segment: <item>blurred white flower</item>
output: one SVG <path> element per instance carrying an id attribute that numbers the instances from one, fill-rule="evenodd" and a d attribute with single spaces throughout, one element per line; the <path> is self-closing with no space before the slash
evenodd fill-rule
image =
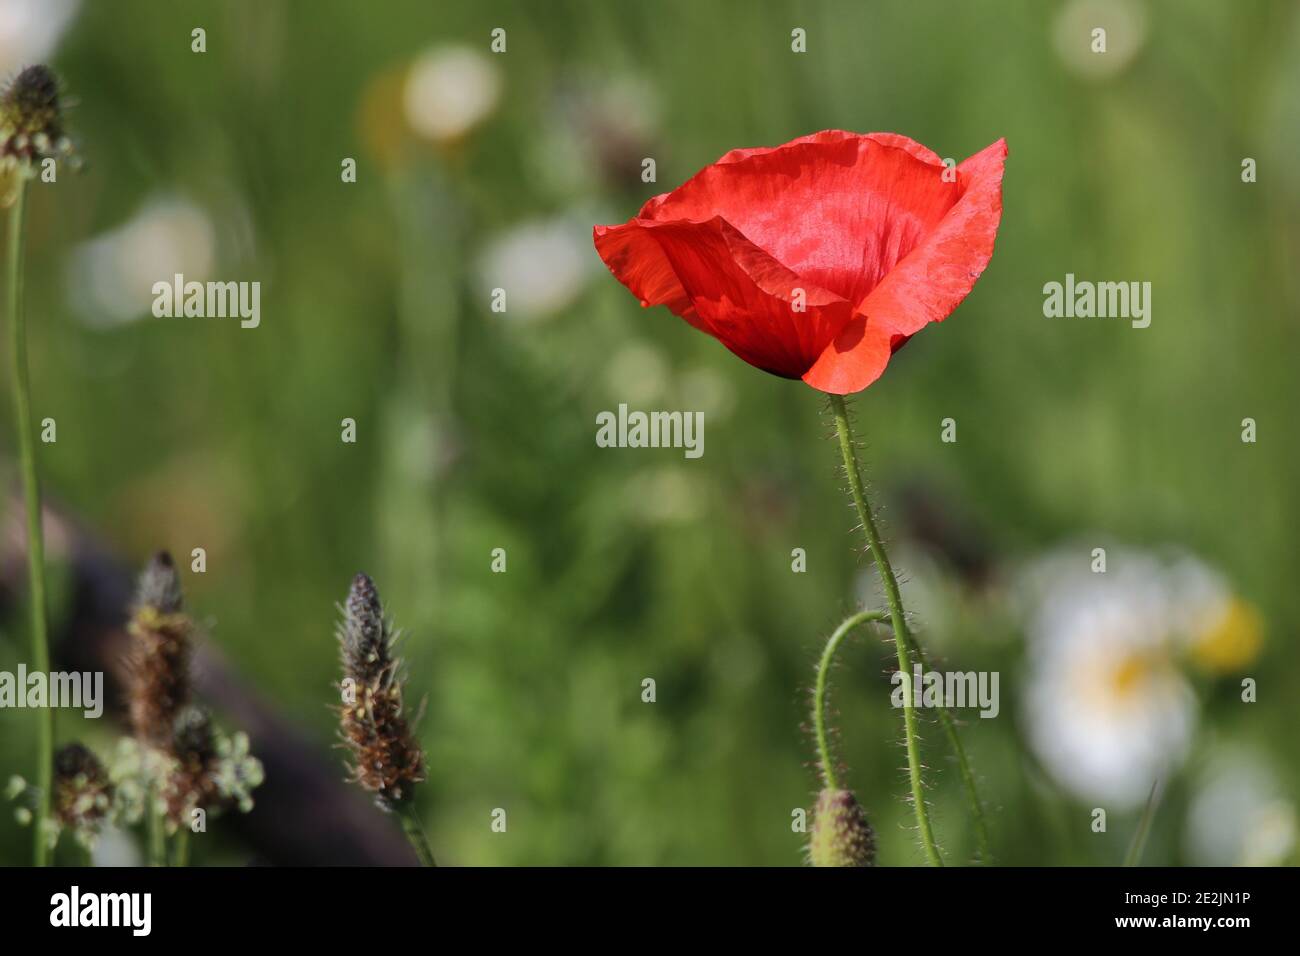
<path id="1" fill-rule="evenodd" d="M 597 268 L 598 258 L 591 254 L 591 228 L 588 221 L 573 217 L 527 221 L 517 225 L 490 241 L 479 258 L 478 270 L 482 285 L 489 295 L 494 287 L 506 290 L 506 315 L 527 320 L 547 316 L 562 310 L 573 303 Z"/>
<path id="2" fill-rule="evenodd" d="M 1258 753 L 1247 748 L 1238 747 L 1215 754 L 1202 774 L 1188 812 L 1184 842 L 1186 852 L 1192 864 L 1206 866 L 1283 865 L 1295 847 L 1297 823 L 1295 805 L 1284 797 L 1282 787 L 1269 763 Z"/>
<path id="3" fill-rule="evenodd" d="M 1054 40 L 1057 53 L 1069 71 L 1088 79 L 1103 79 L 1119 74 L 1136 56 L 1145 40 L 1146 30 L 1146 8 L 1135 0 L 1070 0 L 1059 10 L 1054 27 Z M 1094 52 L 1094 30 L 1105 30 L 1105 52 Z"/>
<path id="4" fill-rule="evenodd" d="M 79 8 L 79 0 L 3 0 L 0 4 L 0 76 L 4 76 L 25 67 L 48 59 Z"/>
<path id="5" fill-rule="evenodd" d="M 209 217 L 192 202 L 171 196 L 157 196 L 149 199 L 131 220 L 116 228 L 80 244 L 72 251 L 68 277 L 73 306 L 88 325 L 107 326 L 127 322 L 150 314 L 153 298 L 152 285 L 159 281 L 171 281 L 175 274 L 184 274 L 186 281 L 205 281 L 211 276 L 215 259 L 215 231 Z"/>
<path id="6" fill-rule="evenodd" d="M 1029 670 L 1024 714 L 1029 742 L 1052 777 L 1081 798 L 1104 801 L 1112 808 L 1127 809 L 1142 805 L 1153 783 L 1183 763 L 1192 737 L 1197 707 L 1192 691 L 1178 667 L 1178 582 L 1164 562 L 1150 555 L 1118 548 L 1108 548 L 1108 566 L 1104 574 L 1091 571 L 1091 548 L 1082 545 L 1052 554 L 1028 568 L 1017 588 L 1028 603 Z"/>
<path id="7" fill-rule="evenodd" d="M 484 120 L 494 109 L 500 96 L 501 80 L 498 69 L 486 55 L 466 46 L 440 46 L 427 51 L 412 64 L 407 76 L 403 93 L 403 106 L 407 123 L 416 134 L 433 141 L 440 142 L 457 139 Z"/>

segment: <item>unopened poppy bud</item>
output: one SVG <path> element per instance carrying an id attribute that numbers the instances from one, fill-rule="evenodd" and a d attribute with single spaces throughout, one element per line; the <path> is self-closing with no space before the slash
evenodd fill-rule
<path id="1" fill-rule="evenodd" d="M 815 810 L 810 842 L 810 858 L 812 865 L 820 867 L 863 867 L 873 865 L 875 858 L 875 842 L 874 833 L 861 806 L 850 791 L 835 789 L 822 789 Z"/>

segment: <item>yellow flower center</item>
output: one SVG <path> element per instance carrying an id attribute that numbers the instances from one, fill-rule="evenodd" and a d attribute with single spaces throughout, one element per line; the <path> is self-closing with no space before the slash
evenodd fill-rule
<path id="1" fill-rule="evenodd" d="M 1112 689 L 1117 696 L 1126 697 L 1140 690 L 1150 677 L 1153 669 L 1153 661 L 1148 653 L 1130 653 L 1123 658 L 1111 672 Z"/>

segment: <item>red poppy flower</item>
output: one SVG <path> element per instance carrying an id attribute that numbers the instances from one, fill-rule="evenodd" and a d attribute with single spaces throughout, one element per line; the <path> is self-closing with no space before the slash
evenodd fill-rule
<path id="1" fill-rule="evenodd" d="M 958 165 L 952 177 L 934 152 L 904 136 L 887 133 L 858 134 L 829 129 L 774 148 L 734 149 L 671 192 L 651 198 L 627 224 L 594 227 L 594 246 L 613 274 L 648 306 L 662 304 L 757 368 L 844 395 L 866 388 L 882 373 L 892 353 L 927 323 L 945 319 L 970 291 L 990 259 L 1001 215 L 1001 185 L 1007 148 L 1001 139 Z"/>

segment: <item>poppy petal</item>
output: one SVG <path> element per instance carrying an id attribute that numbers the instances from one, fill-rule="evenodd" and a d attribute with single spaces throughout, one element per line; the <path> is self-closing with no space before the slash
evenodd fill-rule
<path id="1" fill-rule="evenodd" d="M 885 368 L 880 362 L 882 343 L 888 343 L 891 352 L 928 323 L 945 319 L 971 290 L 991 258 L 1002 211 L 1001 185 L 1007 152 L 1005 140 L 999 140 L 957 167 L 961 198 L 915 248 L 894 267 L 858 306 L 858 315 L 844 327 L 802 379 L 818 390 L 841 394 L 859 391 L 873 382 Z"/>
<path id="2" fill-rule="evenodd" d="M 999 140 L 956 167 L 963 196 L 932 232 L 891 272 L 858 308 L 873 321 L 882 321 L 901 334 L 910 335 L 932 321 L 943 321 L 969 293 L 991 259 L 1002 211 L 1001 187 L 1007 153 L 1006 140 Z"/>
<path id="3" fill-rule="evenodd" d="M 776 148 L 733 151 L 676 189 L 647 203 L 639 218 L 703 220 L 719 215 L 780 263 L 807 281 L 859 303 L 922 239 L 961 197 L 960 183 L 944 181 L 942 162 L 923 146 L 896 134 L 860 135 L 829 130 Z"/>
<path id="4" fill-rule="evenodd" d="M 861 134 L 841 130 L 829 129 L 806 135 L 795 139 L 776 147 L 739 148 L 731 150 L 720 158 L 715 165 L 741 161 L 750 157 L 769 153 L 781 148 L 809 143 L 815 144 L 840 142 L 844 140 L 858 138 Z"/>
<path id="5" fill-rule="evenodd" d="M 805 383 L 820 391 L 841 395 L 852 394 L 865 388 L 877 379 L 885 370 L 893 351 L 890 334 L 882 327 L 867 322 L 863 316 L 858 315 L 846 325 L 802 378 Z"/>
<path id="6" fill-rule="evenodd" d="M 662 304 L 723 343 L 731 351 L 749 363 L 783 377 L 799 378 L 853 315 L 849 301 L 802 279 L 755 245 L 726 220 L 716 216 L 703 221 L 661 221 L 634 219 L 620 226 L 595 228 L 595 247 L 615 277 L 648 304 Z"/>
<path id="7" fill-rule="evenodd" d="M 635 219 L 628 223 L 614 226 L 596 225 L 593 230 L 593 240 L 598 253 L 616 278 L 639 299 L 644 307 L 666 305 L 675 315 L 690 319 L 692 311 L 689 298 L 659 245 L 648 231 L 639 226 Z"/>

